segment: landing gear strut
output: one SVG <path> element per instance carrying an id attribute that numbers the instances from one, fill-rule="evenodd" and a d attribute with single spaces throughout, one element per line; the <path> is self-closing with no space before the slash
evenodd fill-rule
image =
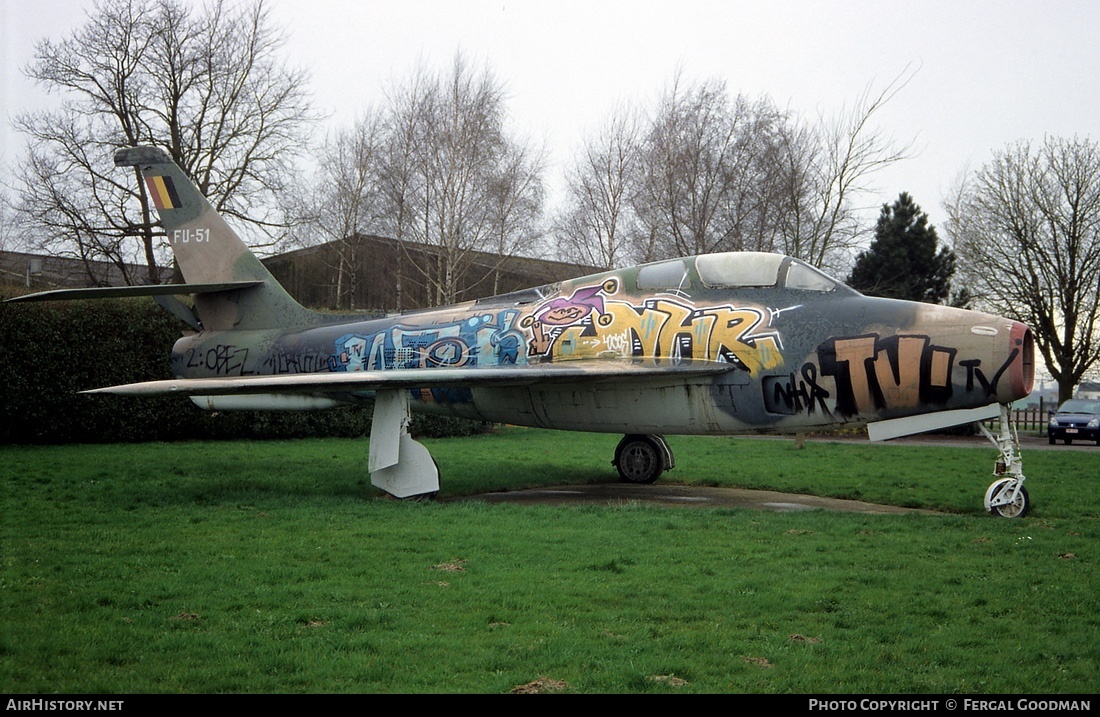
<path id="1" fill-rule="evenodd" d="M 399 499 L 423 500 L 432 497 L 439 491 L 439 472 L 434 460 L 426 448 L 409 435 L 408 428 L 410 418 L 408 392 L 402 389 L 377 390 L 371 428 L 368 467 L 373 485 Z"/>
<path id="2" fill-rule="evenodd" d="M 997 478 L 986 491 L 984 503 L 986 510 L 992 514 L 1008 518 L 1017 518 L 1024 517 L 1030 508 L 1029 494 L 1023 485 L 1026 479 L 1023 473 L 1018 437 L 1014 423 L 1011 419 L 1008 404 L 1001 404 L 996 435 L 979 423 L 980 430 L 999 449 L 1000 457 L 995 464 L 994 474 Z"/>
<path id="3" fill-rule="evenodd" d="M 658 435 L 629 434 L 625 436 L 617 446 L 613 463 L 623 481 L 633 483 L 646 484 L 655 482 L 663 472 L 674 467 L 674 460 L 672 452 L 664 438 Z"/>

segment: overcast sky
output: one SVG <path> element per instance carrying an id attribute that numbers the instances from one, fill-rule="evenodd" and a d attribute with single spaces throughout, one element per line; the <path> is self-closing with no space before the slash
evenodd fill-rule
<path id="1" fill-rule="evenodd" d="M 1100 1 L 924 1 L 920 2 L 742 1 L 551 0 L 436 1 L 268 0 L 275 21 L 287 29 L 287 61 L 308 69 L 317 108 L 330 116 L 329 126 L 345 124 L 379 98 L 386 83 L 405 77 L 421 62 L 445 70 L 457 50 L 490 67 L 508 89 L 512 130 L 548 146 L 552 185 L 583 138 L 625 100 L 649 106 L 680 68 L 687 80 L 724 79 L 732 95 L 768 96 L 778 105 L 811 117 L 836 113 L 870 87 L 880 89 L 907 71 L 913 77 L 881 114 L 877 125 L 901 144 L 912 142 L 915 156 L 876 176 L 879 193 L 869 200 L 871 221 L 879 205 L 908 190 L 939 227 L 943 222 L 942 198 L 962 171 L 987 163 L 993 152 L 1021 139 L 1041 141 L 1045 134 L 1100 139 Z M 22 138 L 7 125 L 12 114 L 50 101 L 21 74 L 39 37 L 63 38 L 82 22 L 92 0 L 0 0 L 0 159 L 7 169 L 22 151 Z"/>

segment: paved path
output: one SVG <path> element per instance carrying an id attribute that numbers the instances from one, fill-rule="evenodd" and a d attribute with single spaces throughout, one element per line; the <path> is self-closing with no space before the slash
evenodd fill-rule
<path id="1" fill-rule="evenodd" d="M 642 485 L 619 483 L 559 486 L 481 494 L 460 499 L 496 503 L 570 505 L 616 505 L 641 503 L 688 507 L 740 507 L 783 512 L 789 512 L 819 509 L 852 512 L 894 514 L 932 512 L 856 501 L 825 498 L 815 496 L 743 489 L 658 484 Z"/>
<path id="2" fill-rule="evenodd" d="M 812 510 L 817 509 L 880 514 L 926 513 L 930 511 L 805 495 L 741 489 L 658 484 L 644 485 L 610 483 L 593 485 L 569 485 L 490 493 L 459 499 L 498 503 L 576 505 L 608 505 L 642 503 L 689 507 L 738 507 L 785 512 Z M 989 450 L 992 461 L 996 454 L 992 444 L 983 436 L 958 436 L 922 435 L 893 440 L 892 444 L 936 446 L 955 448 L 979 448 Z M 1021 436 L 1021 450 L 1026 464 L 1027 452 L 1037 450 L 1093 451 L 1100 457 L 1100 448 L 1091 443 L 1049 445 L 1045 437 Z M 850 439 L 832 437 L 808 438 L 807 442 L 825 441 L 868 442 L 865 437 L 854 436 Z M 794 440 L 789 436 L 759 436 L 760 440 Z"/>

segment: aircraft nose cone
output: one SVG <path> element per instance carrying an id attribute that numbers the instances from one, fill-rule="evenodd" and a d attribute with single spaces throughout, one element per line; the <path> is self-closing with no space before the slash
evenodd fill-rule
<path id="1" fill-rule="evenodd" d="M 1013 322 L 1009 334 L 1008 354 L 1010 362 L 1008 370 L 1008 388 L 1012 395 L 999 397 L 1002 402 L 1010 402 L 1028 396 L 1033 388 L 1035 352 L 1032 332 L 1028 326 L 1019 322 Z"/>

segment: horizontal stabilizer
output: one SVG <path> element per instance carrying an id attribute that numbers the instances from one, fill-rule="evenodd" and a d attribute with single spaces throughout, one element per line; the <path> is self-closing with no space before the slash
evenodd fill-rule
<path id="1" fill-rule="evenodd" d="M 204 396 L 281 393 L 325 394 L 388 389 L 456 388 L 519 386 L 550 382 L 565 383 L 613 382 L 620 379 L 661 381 L 708 377 L 739 369 L 729 362 L 685 361 L 676 364 L 651 361 L 597 360 L 579 360 L 567 362 L 496 366 L 481 366 L 404 369 L 165 380 L 129 384 L 84 391 L 89 394 L 140 395 L 199 395 Z"/>
<path id="2" fill-rule="evenodd" d="M 251 280 L 198 284 L 156 284 L 133 286 L 80 288 L 76 289 L 58 289 L 15 297 L 7 300 L 7 302 L 116 298 L 181 294 L 207 294 L 252 288 L 265 284 L 263 280 Z"/>
<path id="3" fill-rule="evenodd" d="M 909 435 L 932 431 L 996 417 L 1000 416 L 1000 406 L 996 403 L 980 408 L 951 410 L 868 423 L 868 433 L 870 441 L 882 441 Z"/>

